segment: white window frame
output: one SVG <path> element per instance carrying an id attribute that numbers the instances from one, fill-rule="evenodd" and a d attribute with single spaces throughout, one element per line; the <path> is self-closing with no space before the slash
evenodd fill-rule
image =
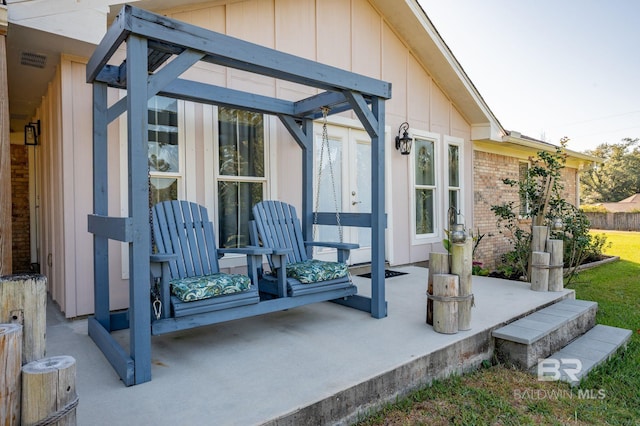
<path id="1" fill-rule="evenodd" d="M 264 177 L 256 178 L 237 176 L 224 176 L 219 174 L 219 152 L 217 148 L 219 136 L 218 117 L 218 106 L 207 106 L 204 116 L 203 127 L 205 142 L 205 192 L 206 196 L 205 203 L 208 209 L 214 213 L 209 219 L 213 222 L 217 240 L 220 231 L 218 221 L 219 202 L 217 195 L 217 189 L 219 181 L 244 182 L 263 182 L 263 199 L 268 199 L 274 192 L 275 185 L 270 172 L 277 168 L 273 162 L 276 157 L 274 144 L 269 143 L 272 139 L 276 141 L 274 120 L 277 118 L 263 113 L 264 152 L 265 170 Z M 220 268 L 233 268 L 246 266 L 246 256 L 241 254 L 226 254 L 219 260 Z"/>
<path id="2" fill-rule="evenodd" d="M 165 173 L 159 172 L 150 173 L 150 177 L 175 177 L 178 181 L 178 198 L 181 199 L 185 198 L 187 175 L 185 170 L 194 168 L 195 155 L 191 155 L 187 158 L 188 151 L 186 146 L 188 139 L 186 136 L 186 128 L 189 123 L 193 126 L 194 115 L 193 112 L 193 103 L 177 100 L 178 127 L 179 172 Z M 128 200 L 128 148 L 127 115 L 122 114 L 119 119 L 119 128 L 120 188 L 120 213 L 121 217 L 129 217 Z M 121 278 L 125 280 L 129 279 L 129 243 L 121 243 Z M 120 98 L 126 97 L 126 91 L 120 89 Z M 187 118 L 188 112 L 191 112 L 190 118 Z M 185 105 L 190 104 L 190 109 Z M 194 151 L 193 146 L 189 150 Z"/>
<path id="3" fill-rule="evenodd" d="M 428 244 L 440 241 L 442 237 L 442 218 L 437 205 L 442 203 L 442 155 L 441 138 L 440 134 L 414 129 L 408 129 L 414 140 L 414 148 L 411 153 L 410 170 L 410 185 L 411 183 L 410 206 L 411 212 L 410 217 L 410 221 L 412 240 L 412 245 L 419 245 Z M 416 156 L 416 151 L 415 146 L 416 139 L 420 139 L 432 141 L 434 145 L 434 164 L 436 168 L 434 175 L 435 180 L 434 197 L 434 232 L 426 234 L 416 234 L 416 197 L 415 195 L 417 187 L 415 178 Z"/>
<path id="4" fill-rule="evenodd" d="M 195 167 L 186 167 L 188 163 L 193 164 L 194 158 L 195 144 L 191 142 L 187 148 L 187 141 L 193 141 L 194 103 L 177 100 L 178 130 L 178 149 L 179 155 L 178 172 L 167 172 L 149 171 L 149 178 L 177 178 L 178 199 L 189 198 L 189 192 L 186 186 L 187 182 L 194 180 L 189 178 L 187 170 L 193 170 Z"/>
<path id="5" fill-rule="evenodd" d="M 467 227 L 467 222 L 471 217 L 471 215 L 467 215 L 465 199 L 465 176 L 464 139 L 447 135 L 443 136 L 444 144 L 442 162 L 443 166 L 442 171 L 444 181 L 443 190 L 442 206 L 443 206 L 441 214 L 443 219 L 443 229 L 448 227 L 449 194 L 449 192 L 452 188 L 449 181 L 449 146 L 453 145 L 458 147 L 459 161 L 459 186 L 455 187 L 458 191 L 458 211 L 463 215 L 457 220 L 462 220 Z"/>

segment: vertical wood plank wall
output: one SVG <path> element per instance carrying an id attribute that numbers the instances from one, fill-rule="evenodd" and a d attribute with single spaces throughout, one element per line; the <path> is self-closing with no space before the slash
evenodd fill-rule
<path id="1" fill-rule="evenodd" d="M 375 8 L 366 0 L 249 0 L 230 2 L 226 5 L 196 4 L 162 12 L 167 16 L 292 54 L 330 64 L 361 74 L 391 82 L 393 86 L 393 98 L 385 103 L 388 142 L 393 141 L 400 123 L 408 120 L 412 128 L 464 138 L 465 168 L 471 170 L 470 126 L 457 111 L 450 100 L 432 79 L 427 68 L 421 64 Z M 50 273 L 52 293 L 68 317 L 90 314 L 93 309 L 93 265 L 91 257 L 91 236 L 86 229 L 87 212 L 91 210 L 92 192 L 86 176 L 90 176 L 91 150 L 90 108 L 84 109 L 84 96 L 89 101 L 91 89 L 80 76 L 84 63 L 82 59 L 63 57 L 60 73 L 45 97 L 51 106 L 54 101 L 63 109 L 43 108 L 49 116 L 47 139 L 50 145 L 42 148 L 43 220 L 41 249 L 43 269 Z M 391 144 L 386 147 L 385 159 L 393 187 L 385 202 L 387 213 L 394 206 L 389 225 L 394 230 L 388 243 L 397 263 L 406 263 L 427 259 L 432 244 L 412 246 L 410 162 L 407 156 L 400 156 Z M 185 78 L 195 78 L 214 84 L 292 100 L 313 94 L 316 89 L 208 64 L 199 64 L 185 73 Z M 287 164 L 286 168 L 273 168 L 271 178 L 274 183 L 272 197 L 298 205 L 302 202 L 300 181 L 289 177 L 302 174 L 300 149 L 278 120 L 274 120 L 272 164 Z M 120 217 L 121 183 L 119 150 L 119 119 L 109 126 L 109 213 Z M 111 309 L 126 309 L 128 301 L 127 280 L 121 280 L 120 243 L 110 242 Z M 208 109 L 195 106 L 189 119 L 197 128 L 189 130 L 196 140 L 195 156 L 207 151 L 200 136 Z M 210 162 L 197 159 L 192 175 L 199 179 L 211 179 Z M 203 182 L 194 184 L 196 201 L 202 203 L 211 198 Z M 471 172 L 465 175 L 468 208 L 472 207 Z M 46 266 L 48 253 L 52 253 L 52 267 Z M 342 115 L 348 118 L 357 118 L 350 112 Z M 64 132 L 56 123 L 65 125 Z"/>
<path id="2" fill-rule="evenodd" d="M 8 90 L 6 34 L 7 25 L 6 21 L 0 23 L 0 276 L 12 273 L 12 225 L 11 220 L 12 216 L 11 211 L 12 207 L 11 198 L 11 166 L 9 120 Z"/>

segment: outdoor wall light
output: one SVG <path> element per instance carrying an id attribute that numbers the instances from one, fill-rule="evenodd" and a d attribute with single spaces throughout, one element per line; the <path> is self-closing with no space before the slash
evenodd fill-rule
<path id="1" fill-rule="evenodd" d="M 34 145 L 32 146 L 38 145 L 38 139 L 40 135 L 40 119 L 35 122 L 29 122 L 24 128 L 24 141 L 25 145 Z"/>
<path id="2" fill-rule="evenodd" d="M 408 133 L 409 125 L 406 121 L 400 125 L 399 129 L 398 134 L 395 139 L 395 145 L 396 149 L 400 151 L 402 155 L 409 155 L 411 151 L 411 145 L 413 140 Z"/>

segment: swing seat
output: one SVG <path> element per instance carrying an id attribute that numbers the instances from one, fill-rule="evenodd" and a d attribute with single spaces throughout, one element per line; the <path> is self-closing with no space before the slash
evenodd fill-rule
<path id="1" fill-rule="evenodd" d="M 351 283 L 346 262 L 352 249 L 358 248 L 358 244 L 326 242 L 304 242 L 303 235 L 299 219 L 293 206 L 279 201 L 261 201 L 253 207 L 254 220 L 250 224 L 251 243 L 255 246 L 262 246 L 273 251 L 267 257 L 272 274 L 262 274 L 260 281 L 260 292 L 277 297 L 293 297 L 336 290 L 345 290 L 345 296 L 355 295 L 358 288 Z M 308 258 L 306 248 L 312 246 L 319 246 L 337 249 L 337 262 L 328 262 Z"/>
<path id="2" fill-rule="evenodd" d="M 184 201 L 167 201 L 154 204 L 152 211 L 152 228 L 156 252 L 151 257 L 153 278 L 159 278 L 160 284 L 157 290 L 157 299 L 152 298 L 152 302 L 159 301 L 160 306 L 159 319 L 184 317 L 189 315 L 204 314 L 258 303 L 260 299 L 257 282 L 258 265 L 262 264 L 262 255 L 268 253 L 268 249 L 253 247 L 222 249 L 216 247 L 213 226 L 209 220 L 206 208 L 195 203 Z M 228 274 L 220 272 L 218 260 L 224 253 L 239 253 L 247 255 L 248 276 L 239 274 Z"/>

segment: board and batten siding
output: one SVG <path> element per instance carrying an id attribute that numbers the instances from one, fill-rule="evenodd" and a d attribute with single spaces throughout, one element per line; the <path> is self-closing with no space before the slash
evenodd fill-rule
<path id="1" fill-rule="evenodd" d="M 408 121 L 412 129 L 438 134 L 442 148 L 448 136 L 462 139 L 463 170 L 471 170 L 472 150 L 470 143 L 471 127 L 429 74 L 428 65 L 421 63 L 378 11 L 366 0 L 246 0 L 192 5 L 163 11 L 166 16 L 302 57 L 315 60 L 392 83 L 392 99 L 386 102 L 386 162 L 388 231 L 387 236 L 387 257 L 395 265 L 427 260 L 429 251 L 442 249 L 440 238 L 413 245 L 411 160 L 397 152 L 393 142 L 401 122 Z M 43 268 L 50 276 L 53 297 L 68 317 L 90 314 L 93 309 L 93 277 L 92 238 L 86 228 L 87 216 L 92 210 L 91 166 L 91 87 L 85 83 L 84 60 L 63 56 L 59 74 L 42 102 L 51 118 L 42 118 L 49 145 L 42 148 L 43 190 L 43 217 L 42 254 L 52 252 L 52 266 Z M 268 196 L 296 205 L 300 205 L 301 195 L 301 163 L 300 149 L 277 119 L 272 119 L 268 130 L 271 146 L 267 162 L 271 170 Z M 185 190 L 191 200 L 210 206 L 215 196 L 206 182 L 211 176 L 213 146 L 200 142 L 212 139 L 212 107 L 204 105 L 189 105 L 185 110 L 186 136 L 196 140 L 186 155 L 194 158 L 194 168 L 188 171 L 190 182 Z M 184 77 L 250 92 L 292 100 L 315 94 L 317 89 L 208 64 L 198 64 L 185 73 Z M 109 214 L 120 216 L 123 197 L 121 167 L 121 120 L 116 120 L 109 126 Z M 125 309 L 128 302 L 128 283 L 122 276 L 121 243 L 110 242 L 111 309 Z M 472 173 L 465 173 L 462 187 L 466 189 L 463 202 L 468 227 L 473 224 Z M 346 119 L 356 120 L 355 114 L 348 112 L 340 115 Z"/>

